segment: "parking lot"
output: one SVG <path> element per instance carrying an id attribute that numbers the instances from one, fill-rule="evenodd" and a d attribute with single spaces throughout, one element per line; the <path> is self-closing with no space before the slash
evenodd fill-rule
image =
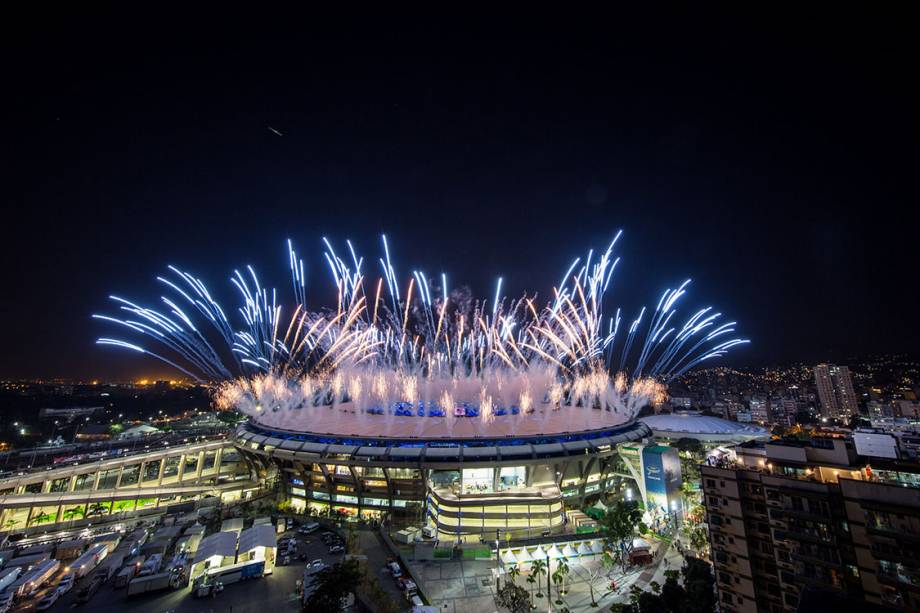
<path id="1" fill-rule="evenodd" d="M 203 599 L 193 597 L 191 587 L 129 597 L 126 596 L 126 588 L 113 589 L 111 581 L 105 583 L 87 604 L 76 603 L 76 595 L 86 578 L 77 582 L 73 589 L 59 599 L 49 610 L 53 612 L 82 607 L 89 609 L 96 613 L 123 613 L 128 610 L 134 613 L 198 613 L 202 611 L 245 613 L 277 613 L 283 611 L 301 611 L 297 583 L 302 578 L 305 562 L 300 560 L 301 555 L 308 562 L 321 558 L 327 566 L 342 561 L 343 553 L 331 554 L 320 537 L 321 530 L 309 535 L 300 535 L 290 531 L 278 538 L 291 537 L 296 538 L 296 552 L 288 565 L 276 565 L 273 573 L 258 579 L 243 581 L 227 586 L 221 593 Z M 31 599 L 19 603 L 10 611 L 35 612 L 35 605 L 45 593 L 51 591 L 54 587 L 47 587 Z M 65 573 L 59 572 L 54 578 L 50 585 L 55 587 Z M 279 549 L 279 561 L 282 556 Z"/>

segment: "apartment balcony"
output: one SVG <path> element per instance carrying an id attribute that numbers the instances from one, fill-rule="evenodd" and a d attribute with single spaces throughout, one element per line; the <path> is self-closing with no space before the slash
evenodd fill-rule
<path id="1" fill-rule="evenodd" d="M 920 593 L 920 568 L 911 567 L 901 564 L 895 564 L 884 561 L 879 565 L 877 577 L 880 582 L 897 588 L 905 587 L 913 591 Z"/>
<path id="2" fill-rule="evenodd" d="M 799 561 L 809 565 L 818 565 L 840 571 L 843 569 L 843 563 L 839 560 L 830 560 L 812 555 L 807 553 L 799 552 L 792 552 L 790 556 L 792 560 Z"/>
<path id="3" fill-rule="evenodd" d="M 868 534 L 872 536 L 893 539 L 897 541 L 908 541 L 912 543 L 920 544 L 920 534 L 903 531 L 892 528 L 878 526 L 874 526 L 870 524 L 866 524 L 866 530 Z"/>

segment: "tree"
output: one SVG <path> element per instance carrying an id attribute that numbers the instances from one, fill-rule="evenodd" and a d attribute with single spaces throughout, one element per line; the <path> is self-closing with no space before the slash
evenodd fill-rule
<path id="1" fill-rule="evenodd" d="M 570 571 L 567 558 L 563 556 L 558 561 L 559 566 L 557 570 L 561 573 L 562 583 L 562 587 L 561 594 L 566 594 L 565 583 L 567 576 Z"/>
<path id="2" fill-rule="evenodd" d="M 363 574 L 356 560 L 347 560 L 325 569 L 314 575 L 312 585 L 316 587 L 304 605 L 306 610 L 327 611 L 339 611 L 345 598 L 357 589 L 363 578 Z"/>
<path id="3" fill-rule="evenodd" d="M 590 603 L 590 607 L 597 607 L 599 606 L 596 600 L 593 588 L 594 583 L 599 579 L 601 575 L 606 569 L 604 564 L 599 564 L 601 565 L 592 566 L 587 569 L 588 575 L 588 582 L 591 602 Z"/>
<path id="4" fill-rule="evenodd" d="M 660 596 L 651 592 L 642 592 L 638 597 L 637 602 L 640 613 L 667 613 L 667 610 Z"/>
<path id="5" fill-rule="evenodd" d="M 352 554 L 357 553 L 358 549 L 359 539 L 354 524 L 349 524 L 347 529 L 346 542 L 346 551 Z"/>
<path id="6" fill-rule="evenodd" d="M 650 591 L 644 591 L 634 584 L 630 589 L 630 602 L 641 613 L 713 613 L 716 609 L 716 600 L 714 594 L 714 578 L 709 564 L 696 558 L 688 558 L 687 562 L 680 572 L 670 570 L 665 572 L 666 580 L 663 586 L 654 581 L 649 584 Z M 683 587 L 678 581 L 678 576 L 683 576 Z"/>
<path id="7" fill-rule="evenodd" d="M 21 523 L 20 520 L 14 519 L 12 519 L 12 518 L 5 521 L 4 525 L 7 530 L 11 530 L 17 525 Z"/>
<path id="8" fill-rule="evenodd" d="M 529 613 L 531 606 L 529 595 L 525 589 L 512 583 L 506 582 L 504 586 L 497 591 L 498 603 L 513 613 Z"/>
<path id="9" fill-rule="evenodd" d="M 562 592 L 560 586 L 562 582 L 564 577 L 562 567 L 558 566 L 556 570 L 551 574 L 551 579 L 557 590 L 557 597 L 555 601 L 556 605 L 563 605 L 562 596 Z"/>
<path id="10" fill-rule="evenodd" d="M 509 569 L 508 574 L 512 583 L 516 585 L 516 579 L 520 574 L 520 570 L 515 564 Z"/>
<path id="11" fill-rule="evenodd" d="M 616 561 L 612 555 L 609 549 L 605 549 L 602 554 L 602 567 L 607 573 L 608 577 L 611 575 L 616 563 Z"/>
<path id="12" fill-rule="evenodd" d="M 697 518 L 695 512 L 690 513 L 682 528 L 682 533 L 694 550 L 702 553 L 709 545 L 707 525 L 702 520 Z"/>
<path id="13" fill-rule="evenodd" d="M 686 599 L 686 592 L 682 586 L 678 583 L 679 572 L 675 570 L 670 570 L 665 572 L 666 580 L 664 585 L 661 589 L 661 599 L 665 607 L 668 611 L 679 612 L 683 603 Z"/>
<path id="14" fill-rule="evenodd" d="M 532 562 L 531 571 L 532 575 L 536 577 L 537 585 L 537 592 L 536 596 L 539 598 L 543 598 L 542 589 L 542 583 L 541 579 L 547 572 L 546 563 L 542 560 L 536 560 Z"/>
<path id="15" fill-rule="evenodd" d="M 530 584 L 531 604 L 531 608 L 535 608 L 535 605 L 533 603 L 533 599 L 534 585 L 536 584 L 537 580 L 536 576 L 531 572 L 527 577 L 526 582 Z"/>
<path id="16" fill-rule="evenodd" d="M 684 613 L 711 613 L 715 610 L 716 602 L 714 591 L 715 581 L 710 564 L 700 559 L 690 557 L 686 562 L 681 572 L 684 579 L 684 587 L 687 595 Z"/>
<path id="17" fill-rule="evenodd" d="M 703 447 L 700 440 L 693 438 L 685 437 L 677 440 L 674 444 L 678 451 L 685 452 L 689 454 L 699 454 L 703 452 Z"/>
<path id="18" fill-rule="evenodd" d="M 602 521 L 601 528 L 608 548 L 616 552 L 624 569 L 636 534 L 645 532 L 648 528 L 641 522 L 642 512 L 636 501 L 620 501 L 608 510 Z"/>

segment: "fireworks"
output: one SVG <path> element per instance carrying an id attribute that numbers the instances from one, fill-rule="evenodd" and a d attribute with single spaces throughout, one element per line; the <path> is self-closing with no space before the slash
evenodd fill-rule
<path id="1" fill-rule="evenodd" d="M 380 277 L 372 280 L 364 273 L 364 261 L 347 241 L 348 259 L 340 258 L 326 238 L 324 256 L 338 290 L 336 308 L 318 313 L 307 310 L 304 263 L 287 242 L 295 306 L 287 317 L 275 291 L 262 286 L 253 268 L 234 272 L 231 281 L 241 296 L 236 326 L 198 278 L 170 265 L 170 276 L 157 278 L 169 291 L 156 310 L 112 295 L 122 317 L 93 315 L 155 341 L 157 351 L 116 338 L 101 338 L 96 342 L 147 354 L 214 388 L 218 407 L 239 409 L 261 423 L 301 429 L 333 412 L 340 419 L 368 420 L 380 417 L 387 428 L 397 419 L 415 419 L 421 435 L 426 420 L 443 421 L 449 434 L 462 417 L 491 430 L 501 419 L 514 434 L 518 420 L 546 420 L 551 413 L 567 409 L 574 428 L 581 414 L 584 426 L 627 421 L 644 406 L 662 402 L 668 381 L 748 340 L 732 338 L 736 322 L 720 323 L 721 315 L 707 306 L 677 324 L 677 304 L 691 281 L 664 292 L 653 311 L 642 308 L 635 319 L 625 324 L 619 310 L 605 318 L 602 303 L 619 260 L 613 254 L 620 232 L 604 252 L 576 259 L 567 269 L 548 304 L 539 306 L 528 295 L 513 300 L 504 296 L 500 277 L 492 300 L 475 301 L 462 290 L 451 290 L 444 273 L 438 286 L 422 271 L 414 271 L 402 292 L 384 235 Z"/>

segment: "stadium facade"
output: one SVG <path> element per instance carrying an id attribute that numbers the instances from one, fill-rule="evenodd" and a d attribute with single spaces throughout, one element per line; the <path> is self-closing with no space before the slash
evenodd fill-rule
<path id="1" fill-rule="evenodd" d="M 619 456 L 619 445 L 650 437 L 652 431 L 640 422 L 613 423 L 609 416 L 591 423 L 607 425 L 573 431 L 563 429 L 569 418 L 541 422 L 542 434 L 524 426 L 521 433 L 503 432 L 494 436 L 463 437 L 462 425 L 453 437 L 439 427 L 420 437 L 391 430 L 387 436 L 373 436 L 369 427 L 361 435 L 271 428 L 249 419 L 232 436 L 222 440 L 160 448 L 118 457 L 61 464 L 0 478 L 0 531 L 31 533 L 124 521 L 206 504 L 230 504 L 277 491 L 278 486 L 297 510 L 317 514 L 335 514 L 372 520 L 391 517 L 434 527 L 444 538 L 522 537 L 563 531 L 566 509 L 579 508 L 630 475 Z"/>
<path id="2" fill-rule="evenodd" d="M 421 436 L 409 436 L 410 428 L 375 437 L 367 427 L 361 433 L 309 432 L 268 427 L 253 419 L 240 427 L 236 434 L 236 445 L 264 473 L 276 470 L 294 507 L 307 512 L 354 516 L 369 520 L 402 516 L 417 523 L 426 523 L 447 538 L 522 537 L 561 531 L 565 520 L 564 509 L 582 506 L 587 498 L 600 495 L 620 479 L 629 477 L 617 451 L 620 444 L 649 437 L 652 433 L 642 422 L 609 423 L 604 427 L 564 432 L 564 418 L 543 423 L 546 433 L 513 434 L 508 432 L 492 436 L 446 436 L 444 430 L 436 428 Z"/>

